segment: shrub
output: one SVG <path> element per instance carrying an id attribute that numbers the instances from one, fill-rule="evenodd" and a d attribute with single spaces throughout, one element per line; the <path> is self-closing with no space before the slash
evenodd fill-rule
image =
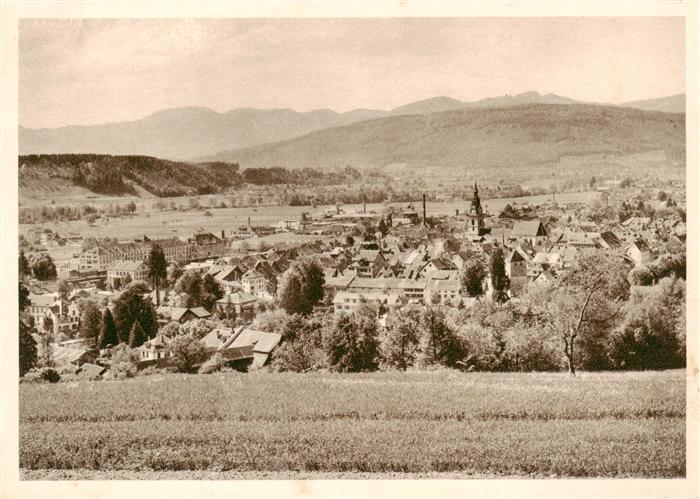
<path id="1" fill-rule="evenodd" d="M 201 365 L 198 371 L 199 374 L 209 374 L 219 372 L 223 369 L 228 366 L 228 362 L 223 357 L 220 353 L 217 352 Z"/>
<path id="2" fill-rule="evenodd" d="M 136 362 L 139 360 L 137 354 L 130 348 L 123 344 L 121 344 L 112 350 L 112 363 L 107 374 L 107 378 L 118 379 L 122 379 L 134 377 L 137 373 L 137 369 Z"/>
<path id="3" fill-rule="evenodd" d="M 47 367 L 39 368 L 32 369 L 25 374 L 24 378 L 23 378 L 25 382 L 34 383 L 44 383 L 42 382 L 56 383 L 60 381 L 61 377 L 57 370 L 53 368 Z"/>

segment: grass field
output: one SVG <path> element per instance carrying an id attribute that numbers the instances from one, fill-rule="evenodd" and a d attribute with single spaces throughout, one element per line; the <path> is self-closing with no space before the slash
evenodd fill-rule
<path id="1" fill-rule="evenodd" d="M 284 374 L 154 375 L 126 381 L 62 383 L 54 385 L 20 385 L 20 464 L 25 479 L 100 478 L 152 478 L 368 477 L 377 472 L 377 477 L 496 477 L 500 476 L 561 477 L 681 477 L 685 475 L 685 370 L 661 372 L 581 374 L 575 377 L 560 373 L 505 374 L 501 373 L 462 373 L 447 371 L 357 374 Z"/>

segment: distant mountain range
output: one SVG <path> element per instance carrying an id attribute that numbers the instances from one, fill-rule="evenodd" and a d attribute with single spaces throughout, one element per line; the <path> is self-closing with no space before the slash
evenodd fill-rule
<path id="1" fill-rule="evenodd" d="M 325 168 L 349 165 L 358 168 L 380 168 L 392 165 L 419 167 L 489 168 L 527 166 L 557 162 L 561 157 L 592 155 L 620 156 L 662 150 L 672 160 L 683 160 L 685 152 L 685 115 L 643 111 L 631 108 L 582 104 L 527 104 L 508 107 L 471 107 L 435 113 L 391 116 L 313 132 L 304 136 L 278 142 L 224 152 L 201 159 L 209 161 L 236 161 L 244 168 L 277 165 L 293 168 L 308 167 Z"/>
<path id="2" fill-rule="evenodd" d="M 375 119 L 436 113 L 473 108 L 499 108 L 530 104 L 581 104 L 574 100 L 552 94 L 541 95 L 535 91 L 517 95 L 489 98 L 474 102 L 466 102 L 446 97 L 437 97 L 408 104 L 389 111 L 361 109 L 340 113 L 330 110 L 299 112 L 289 109 L 266 110 L 243 108 L 220 113 L 201 107 L 188 107 L 169 109 L 154 113 L 140 120 L 87 126 L 71 126 L 49 129 L 32 129 L 19 126 L 19 154 L 64 153 L 92 153 L 122 155 L 144 155 L 174 159 L 189 159 L 203 157 L 227 157 L 229 153 L 217 154 L 223 151 L 239 150 L 287 140 L 323 130 L 346 126 Z M 685 95 L 625 103 L 619 106 L 664 112 L 684 112 Z M 367 124 L 370 128 L 377 125 Z"/>

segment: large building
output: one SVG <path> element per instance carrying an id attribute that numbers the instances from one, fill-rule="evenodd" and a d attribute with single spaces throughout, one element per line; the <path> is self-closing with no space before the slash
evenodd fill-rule
<path id="1" fill-rule="evenodd" d="M 115 263 L 121 261 L 142 262 L 146 260 L 153 244 L 160 244 L 167 262 L 186 262 L 191 260 L 212 257 L 217 257 L 225 255 L 228 249 L 227 242 L 209 233 L 196 234 L 193 238 L 186 241 L 175 238 L 152 240 L 144 236 L 143 241 L 105 245 L 98 245 L 88 250 L 82 252 L 79 256 L 79 270 L 106 270 Z"/>

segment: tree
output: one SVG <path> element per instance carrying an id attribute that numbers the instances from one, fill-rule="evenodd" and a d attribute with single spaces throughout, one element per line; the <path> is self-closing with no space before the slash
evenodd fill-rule
<path id="1" fill-rule="evenodd" d="M 84 309 L 81 318 L 79 332 L 80 336 L 85 339 L 89 347 L 94 347 L 97 345 L 100 332 L 102 325 L 102 315 L 93 301 L 87 301 L 84 306 Z"/>
<path id="2" fill-rule="evenodd" d="M 19 259 L 19 267 L 18 267 L 20 278 L 28 277 L 31 276 L 32 271 L 29 262 L 24 253 L 24 250 L 20 250 Z"/>
<path id="3" fill-rule="evenodd" d="M 46 316 L 42 320 L 43 333 L 41 336 L 41 355 L 40 359 L 42 367 L 53 367 L 54 362 L 53 359 L 53 321 L 50 317 Z"/>
<path id="4" fill-rule="evenodd" d="M 301 278 L 296 274 L 290 274 L 286 279 L 283 286 L 281 287 L 280 302 L 281 307 L 289 314 L 299 314 L 308 315 L 311 311 L 311 307 L 309 307 L 302 294 L 302 286 Z"/>
<path id="5" fill-rule="evenodd" d="M 156 243 L 152 245 L 146 264 L 148 271 L 148 276 L 155 289 L 156 297 L 156 306 L 160 306 L 159 285 L 161 281 L 167 278 L 167 265 L 164 253 L 162 247 Z"/>
<path id="6" fill-rule="evenodd" d="M 487 275 L 483 265 L 477 260 L 472 260 L 464 266 L 462 277 L 462 286 L 469 296 L 474 297 L 482 296 L 484 292 L 482 284 Z"/>
<path id="7" fill-rule="evenodd" d="M 412 365 L 416 359 L 419 351 L 420 329 L 419 318 L 417 312 L 409 309 L 410 310 L 399 310 L 391 319 L 387 329 L 381 340 L 380 350 L 383 361 L 386 365 L 403 370 Z"/>
<path id="8" fill-rule="evenodd" d="M 205 319 L 198 318 L 198 319 L 189 320 L 180 326 L 180 334 L 190 334 L 195 338 L 199 340 L 206 336 L 215 326 L 215 323 L 212 322 Z"/>
<path id="9" fill-rule="evenodd" d="M 174 290 L 178 293 L 183 293 L 187 295 L 186 307 L 196 307 L 201 305 L 202 301 L 202 279 L 199 273 L 193 270 L 190 270 L 183 274 L 177 282 Z"/>
<path id="10" fill-rule="evenodd" d="M 69 294 L 72 289 L 72 284 L 64 279 L 60 279 L 57 284 L 57 290 L 59 295 L 62 300 L 67 300 Z"/>
<path id="11" fill-rule="evenodd" d="M 577 356 L 578 347 L 588 344 L 588 350 L 600 350 L 604 348 L 596 346 L 601 341 L 594 341 L 592 346 L 589 340 L 596 339 L 603 340 L 606 333 L 612 328 L 614 320 L 621 310 L 621 303 L 626 299 L 629 292 L 629 284 L 626 279 L 626 270 L 620 258 L 597 251 L 588 251 L 581 254 L 569 273 L 553 284 L 534 291 L 527 300 L 543 320 L 544 326 L 550 333 L 561 340 L 569 372 L 574 375 L 580 362 Z"/>
<path id="12" fill-rule="evenodd" d="M 212 274 L 207 274 L 202 281 L 201 290 L 202 288 L 201 301 L 201 306 L 208 310 L 212 310 L 217 301 L 223 297 L 224 293 L 221 286 L 214 278 Z"/>
<path id="13" fill-rule="evenodd" d="M 493 296 L 493 300 L 499 303 L 503 303 L 508 300 L 508 292 L 510 284 L 505 268 L 505 264 L 503 251 L 500 247 L 496 247 L 491 255 L 490 266 L 491 280 Z"/>
<path id="14" fill-rule="evenodd" d="M 662 369 L 683 367 L 685 363 L 685 323 L 677 318 L 685 316 L 685 280 L 673 278 L 664 278 L 658 285 L 651 288 L 635 288 L 624 308 L 624 320 L 612 336 L 610 354 L 614 367 L 624 369 Z"/>
<path id="15" fill-rule="evenodd" d="M 425 307 L 422 311 L 420 319 L 420 324 L 422 332 L 421 345 L 422 360 L 425 365 L 439 364 L 449 367 L 458 367 L 465 356 L 465 349 L 463 344 L 452 328 L 448 325 L 444 310 L 441 306 L 434 305 Z"/>
<path id="16" fill-rule="evenodd" d="M 29 299 L 29 292 L 22 282 L 19 282 L 18 290 L 18 294 L 19 312 L 23 312 L 26 307 L 31 305 L 31 301 Z"/>
<path id="17" fill-rule="evenodd" d="M 310 314 L 314 306 L 322 300 L 324 292 L 323 288 L 325 280 L 323 270 L 316 260 L 311 258 L 302 258 L 296 262 L 288 272 L 286 278 L 280 288 L 280 299 L 282 306 L 289 314 L 297 314 L 306 315 Z"/>
<path id="18" fill-rule="evenodd" d="M 342 372 L 353 372 L 372 371 L 377 369 L 379 357 L 379 346 L 376 321 L 367 315 L 354 314 L 350 315 L 340 314 L 335 320 L 327 332 L 324 342 L 324 347 L 331 369 Z"/>
<path id="19" fill-rule="evenodd" d="M 596 176 L 592 176 L 589 182 L 589 187 L 592 188 L 596 186 L 597 181 L 595 177 Z"/>
<path id="20" fill-rule="evenodd" d="M 37 361 L 37 345 L 32 335 L 32 330 L 25 322 L 20 320 L 19 323 L 19 374 L 21 378 L 23 376 L 34 367 Z"/>
<path id="21" fill-rule="evenodd" d="M 383 235 L 381 236 L 385 236 L 388 234 L 389 230 L 383 217 L 381 219 L 378 225 L 377 230 Z"/>
<path id="22" fill-rule="evenodd" d="M 206 358 L 206 349 L 204 345 L 191 334 L 185 334 L 177 337 L 169 344 L 169 350 L 173 357 L 174 365 L 178 371 L 187 373 L 192 371 L 194 366 Z"/>
<path id="23" fill-rule="evenodd" d="M 32 266 L 33 273 L 36 278 L 43 281 L 56 279 L 57 274 L 56 267 L 50 255 L 48 254 L 42 254 L 33 261 Z"/>
<path id="24" fill-rule="evenodd" d="M 137 348 L 141 346 L 146 340 L 145 334 L 138 320 L 133 323 L 129 336 L 128 344 L 130 348 Z"/>
<path id="25" fill-rule="evenodd" d="M 105 308 L 102 319 L 98 336 L 97 345 L 99 349 L 104 349 L 111 345 L 112 346 L 119 344 L 119 338 L 116 325 L 115 325 L 112 313 L 109 308 Z"/>
<path id="26" fill-rule="evenodd" d="M 152 302 L 142 296 L 144 289 L 143 283 L 134 283 L 131 287 L 127 288 L 114 303 L 114 321 L 117 327 L 119 338 L 121 342 L 128 343 L 131 330 L 134 322 L 138 320 L 142 328 L 147 339 L 155 337 L 157 329 L 156 313 Z"/>
<path id="27" fill-rule="evenodd" d="M 181 334 L 181 329 L 179 323 L 175 321 L 171 321 L 160 329 L 159 332 L 160 335 L 167 338 L 173 338 Z"/>

